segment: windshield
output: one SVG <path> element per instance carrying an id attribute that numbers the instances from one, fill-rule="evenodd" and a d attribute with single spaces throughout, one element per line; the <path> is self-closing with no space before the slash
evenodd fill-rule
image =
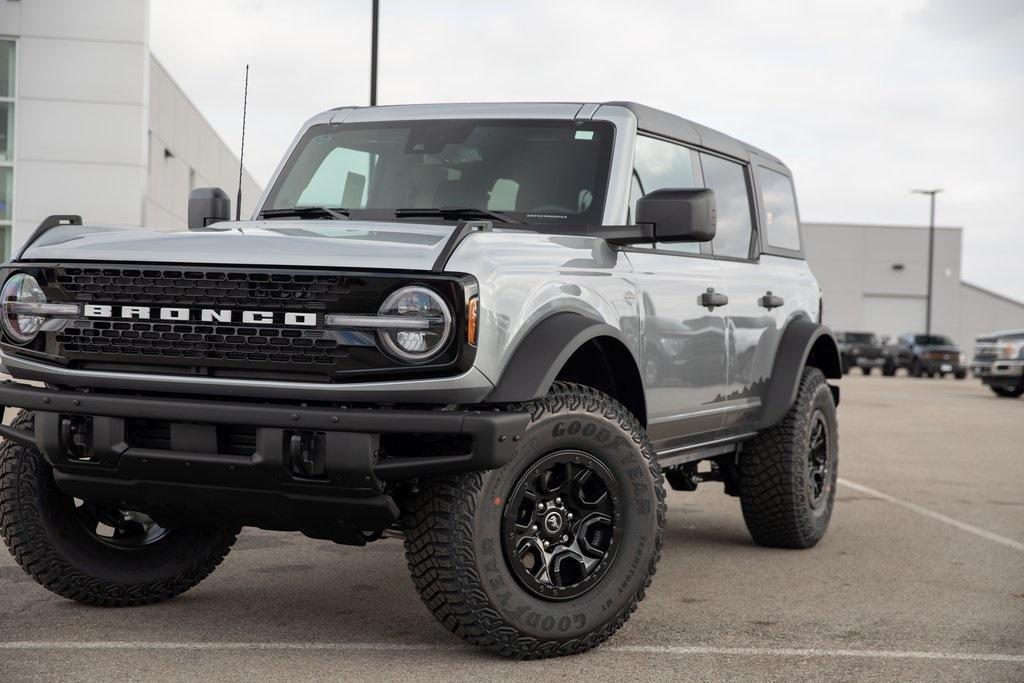
<path id="1" fill-rule="evenodd" d="M 952 346 L 953 344 L 951 339 L 942 335 L 916 335 L 913 342 L 917 345 L 930 346 Z"/>
<path id="2" fill-rule="evenodd" d="M 279 210 L 307 207 L 325 207 L 348 210 L 351 218 L 390 217 L 399 209 L 461 208 L 504 213 L 511 219 L 529 223 L 601 224 L 614 130 L 609 122 L 526 120 L 421 120 L 406 122 L 327 124 L 314 126 L 302 137 L 262 209 Z"/>
<path id="3" fill-rule="evenodd" d="M 848 343 L 869 344 L 875 344 L 876 342 L 875 336 L 871 333 L 848 332 L 844 334 L 845 341 Z"/>

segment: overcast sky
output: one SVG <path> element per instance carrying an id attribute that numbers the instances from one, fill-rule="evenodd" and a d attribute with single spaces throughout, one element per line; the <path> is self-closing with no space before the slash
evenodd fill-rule
<path id="1" fill-rule="evenodd" d="M 637 101 L 676 113 L 754 144 L 782 158 L 794 172 L 804 221 L 927 224 L 927 197 L 909 194 L 910 188 L 945 188 L 938 200 L 937 223 L 964 227 L 963 279 L 1024 300 L 1024 1 L 1020 0 L 680 1 L 567 1 L 381 0 L 380 104 L 457 101 Z M 370 0 L 152 0 L 151 49 L 228 144 L 238 152 L 243 64 L 251 64 L 246 166 L 264 185 L 301 123 L 314 113 L 337 106 L 368 104 Z"/>

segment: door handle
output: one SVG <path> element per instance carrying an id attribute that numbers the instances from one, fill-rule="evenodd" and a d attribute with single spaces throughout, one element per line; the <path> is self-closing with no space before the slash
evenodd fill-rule
<path id="1" fill-rule="evenodd" d="M 706 307 L 710 311 L 717 307 L 723 306 L 727 305 L 729 300 L 727 295 L 717 292 L 715 292 L 714 288 L 709 288 L 698 297 L 698 304 L 703 307 Z"/>
<path id="2" fill-rule="evenodd" d="M 760 306 L 769 310 L 779 307 L 784 306 L 784 298 L 774 295 L 769 290 L 765 295 L 758 299 L 758 302 Z"/>

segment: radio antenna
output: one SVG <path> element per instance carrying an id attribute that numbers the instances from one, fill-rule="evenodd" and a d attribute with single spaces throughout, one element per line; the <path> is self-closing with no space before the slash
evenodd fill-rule
<path id="1" fill-rule="evenodd" d="M 247 100 L 247 94 L 249 67 L 246 63 L 245 72 L 245 81 L 243 99 L 243 113 L 241 133 L 241 141 L 239 165 L 239 177 L 237 194 L 236 199 L 236 221 L 240 220 L 242 192 L 243 166 L 246 122 Z"/>

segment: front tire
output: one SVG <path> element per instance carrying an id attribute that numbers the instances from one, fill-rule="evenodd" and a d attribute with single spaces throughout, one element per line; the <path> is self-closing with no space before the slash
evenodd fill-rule
<path id="1" fill-rule="evenodd" d="M 749 531 L 758 544 L 771 547 L 790 548 L 809 548 L 818 543 L 827 529 L 833 508 L 838 467 L 838 433 L 835 402 L 824 376 L 818 368 L 804 368 L 794 405 L 778 424 L 760 433 L 745 446 L 739 468 L 742 511 Z"/>
<path id="2" fill-rule="evenodd" d="M 38 450 L 6 441 L 0 447 L 0 533 L 18 564 L 42 586 L 63 597 L 90 605 L 120 607 L 153 603 L 169 599 L 191 588 L 207 577 L 228 553 L 240 529 L 223 526 L 189 530 L 163 529 L 142 512 L 72 498 L 58 489 L 50 467 Z M 34 414 L 22 411 L 11 426 L 29 432 L 33 431 Z"/>
<path id="3" fill-rule="evenodd" d="M 872 367 L 862 367 L 861 370 L 863 375 L 867 376 L 871 375 L 872 371 Z"/>
<path id="4" fill-rule="evenodd" d="M 427 606 L 446 628 L 469 642 L 508 657 L 530 659 L 581 653 L 598 645 L 618 630 L 635 610 L 650 584 L 661 551 L 665 514 L 663 478 L 643 427 L 620 403 L 594 389 L 558 382 L 545 398 L 526 405 L 533 416 L 514 460 L 501 469 L 436 478 L 423 482 L 421 491 L 409 504 L 405 549 L 414 584 Z"/>
<path id="5" fill-rule="evenodd" d="M 1017 398 L 1024 394 L 1024 379 L 1015 387 L 1010 387 L 991 385 L 989 386 L 997 396 L 1007 398 Z"/>

